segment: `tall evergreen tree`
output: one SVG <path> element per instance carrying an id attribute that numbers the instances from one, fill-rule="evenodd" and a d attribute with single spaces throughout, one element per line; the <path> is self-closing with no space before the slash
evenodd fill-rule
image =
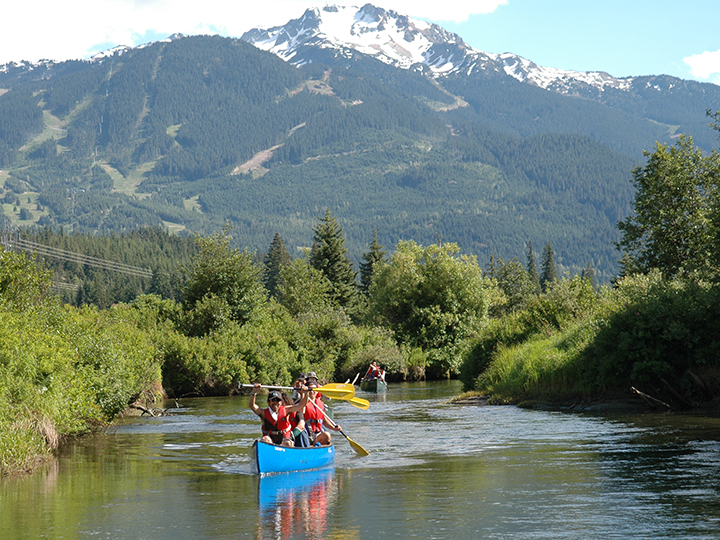
<path id="1" fill-rule="evenodd" d="M 590 262 L 588 264 L 582 271 L 581 278 L 589 280 L 593 288 L 596 292 L 599 286 L 597 280 L 595 271 Z"/>
<path id="2" fill-rule="evenodd" d="M 357 302 L 357 293 L 356 274 L 348 257 L 343 230 L 328 208 L 325 215 L 314 229 L 314 240 L 310 255 L 310 265 L 319 271 L 332 283 L 331 299 L 348 312 L 353 312 Z"/>
<path id="3" fill-rule="evenodd" d="M 550 243 L 548 242 L 544 249 L 541 262 L 542 274 L 540 280 L 541 285 L 544 292 L 548 290 L 548 285 L 558 280 L 556 267 L 554 259 L 554 253 Z"/>
<path id="4" fill-rule="evenodd" d="M 278 282 L 280 278 L 280 272 L 283 266 L 290 263 L 292 259 L 287 249 L 284 241 L 280 235 L 276 233 L 270 245 L 270 247 L 264 261 L 265 268 L 264 273 L 264 284 L 271 296 L 276 296 L 277 292 Z"/>
<path id="5" fill-rule="evenodd" d="M 363 261 L 360 265 L 360 289 L 364 294 L 368 294 L 370 285 L 372 280 L 372 277 L 376 264 L 386 262 L 386 253 L 383 248 L 378 242 L 377 237 L 377 229 L 374 229 L 372 242 L 369 247 L 369 251 L 363 255 Z"/>
<path id="6" fill-rule="evenodd" d="M 540 294 L 542 290 L 540 279 L 533 250 L 532 240 L 528 242 L 527 264 L 527 271 L 534 288 L 536 294 Z"/>

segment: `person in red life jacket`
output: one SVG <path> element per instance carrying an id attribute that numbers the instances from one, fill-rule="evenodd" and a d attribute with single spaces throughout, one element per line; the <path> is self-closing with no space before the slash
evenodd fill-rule
<path id="1" fill-rule="evenodd" d="M 310 441 L 311 446 L 329 446 L 331 443 L 331 434 L 324 429 L 325 423 L 325 407 L 320 394 L 315 389 L 318 383 L 309 382 L 308 387 L 310 390 L 304 413 L 306 424 L 306 428 Z M 340 431 L 341 427 L 337 424 L 333 423 L 327 423 L 335 431 Z"/>
<path id="2" fill-rule="evenodd" d="M 380 373 L 380 370 L 376 361 L 372 361 L 363 379 L 364 380 L 372 380 L 378 378 Z"/>
<path id="3" fill-rule="evenodd" d="M 259 441 L 274 444 L 281 444 L 284 446 L 294 446 L 292 438 L 292 425 L 290 421 L 290 415 L 302 410 L 307 404 L 310 394 L 304 386 L 302 390 L 303 394 L 302 399 L 296 404 L 288 406 L 284 405 L 281 393 L 278 391 L 271 391 L 267 397 L 268 408 L 263 409 L 256 405 L 256 395 L 261 390 L 261 385 L 256 383 L 251 393 L 250 406 L 251 410 L 262 419 L 262 430 L 263 436 Z"/>
<path id="4" fill-rule="evenodd" d="M 291 438 L 293 441 L 295 447 L 309 447 L 310 445 L 309 438 L 305 429 L 306 424 L 305 421 L 303 411 L 299 410 L 298 412 L 292 413 L 288 416 L 291 426 Z M 287 407 L 291 406 L 300 401 L 300 399 L 294 402 L 292 399 L 283 392 L 282 395 L 284 405 Z M 296 388 L 292 391 L 295 392 Z"/>

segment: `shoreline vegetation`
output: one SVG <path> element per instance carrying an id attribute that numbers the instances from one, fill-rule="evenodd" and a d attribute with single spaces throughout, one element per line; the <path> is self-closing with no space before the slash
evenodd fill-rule
<path id="1" fill-rule="evenodd" d="M 716 414 L 720 401 L 720 155 L 700 153 L 687 138 L 681 137 L 673 148 L 658 146 L 645 167 L 634 170 L 636 194 L 634 213 L 621 224 L 622 273 L 610 284 L 598 286 L 590 263 L 581 275 L 557 277 L 551 244 L 544 246 L 539 272 L 531 242 L 527 247 L 527 264 L 493 258 L 485 271 L 452 242 L 421 246 L 411 241 L 400 241 L 389 256 L 374 236 L 360 266 L 359 282 L 345 250 L 343 229 L 328 209 L 313 230 L 313 247 L 293 259 L 277 234 L 263 260 L 233 246 L 231 229 L 195 239 L 190 262 L 177 270 L 172 297 L 151 293 L 101 309 L 93 305 L 71 306 L 51 292 L 51 273 L 25 254 L 0 249 L 0 476 L 32 471 L 67 439 L 104 428 L 130 407 L 151 409 L 164 397 L 227 395 L 237 392 L 238 383 L 290 384 L 299 372 L 314 370 L 325 381 L 350 379 L 373 361 L 384 364 L 390 381 L 460 378 L 465 392 L 455 402 L 575 410 L 601 410 L 633 403 L 662 410 L 696 410 Z"/>

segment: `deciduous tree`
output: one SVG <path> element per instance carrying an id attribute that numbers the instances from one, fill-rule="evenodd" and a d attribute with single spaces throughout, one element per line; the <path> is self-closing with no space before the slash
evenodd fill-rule
<path id="1" fill-rule="evenodd" d="M 720 155 L 715 151 L 707 156 L 693 144 L 693 139 L 682 135 L 673 147 L 658 144 L 654 153 L 645 153 L 648 159 L 646 166 L 636 168 L 633 172 L 633 181 L 636 191 L 633 207 L 633 214 L 617 225 L 623 235 L 618 247 L 626 253 L 640 271 L 646 272 L 654 268 L 661 270 L 665 276 L 673 276 L 681 270 L 716 273 L 709 265 L 713 260 L 716 267 L 718 241 L 713 232 L 719 230 L 717 197 L 720 174 Z"/>
<path id="2" fill-rule="evenodd" d="M 458 244 L 431 245 L 425 248 L 411 241 L 400 241 L 388 264 L 381 266 L 373 282 L 370 293 L 370 303 L 371 315 L 377 323 L 390 327 L 401 343 L 419 347 L 430 352 L 431 374 L 437 376 L 456 373 L 459 365 L 459 357 L 455 348 L 465 338 L 478 329 L 480 324 L 486 319 L 490 302 L 488 291 L 492 286 L 489 279 L 485 279 L 475 257 L 460 255 Z"/>
<path id="3" fill-rule="evenodd" d="M 266 300 L 267 294 L 261 280 L 261 269 L 254 263 L 252 255 L 246 251 L 241 252 L 236 248 L 231 247 L 230 229 L 226 226 L 222 233 L 216 233 L 208 237 L 196 236 L 199 254 L 193 258 L 191 266 L 187 272 L 187 279 L 183 292 L 183 304 L 186 314 L 191 318 L 196 307 L 203 320 L 207 320 L 208 310 L 211 306 L 213 311 L 219 309 L 218 301 L 227 305 L 227 317 L 242 324 L 248 321 L 256 309 Z M 194 335 L 201 335 L 215 329 L 212 324 L 207 325 L 190 324 Z"/>

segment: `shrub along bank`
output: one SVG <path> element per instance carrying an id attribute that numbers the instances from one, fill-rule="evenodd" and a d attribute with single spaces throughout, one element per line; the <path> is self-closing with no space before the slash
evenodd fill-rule
<path id="1" fill-rule="evenodd" d="M 716 406 L 720 390 L 720 286 L 681 277 L 666 280 L 659 272 L 623 278 L 615 288 L 605 288 L 596 295 L 577 279 L 561 281 L 548 293 L 540 297 L 525 310 L 494 321 L 475 339 L 466 356 L 461 373 L 466 388 L 490 395 L 493 401 L 503 403 L 536 400 L 563 402 L 605 398 L 622 394 L 629 396 L 633 387 L 676 408 Z M 542 303 L 555 306 L 551 313 L 541 307 Z"/>
<path id="2" fill-rule="evenodd" d="M 238 287 L 255 288 L 252 306 L 245 303 L 246 291 L 221 287 L 214 290 L 212 280 L 206 284 L 208 292 L 192 304 L 181 304 L 153 295 L 144 295 L 127 304 L 117 304 L 104 311 L 91 307 L 78 308 L 61 304 L 49 291 L 50 275 L 23 254 L 0 251 L 0 475 L 30 470 L 64 439 L 107 425 L 137 398 L 154 399 L 164 393 L 178 397 L 189 395 L 226 395 L 236 390 L 237 384 L 258 381 L 288 385 L 297 372 L 313 370 L 326 380 L 352 378 L 374 360 L 384 362 L 396 377 L 409 378 L 415 373 L 407 363 L 406 357 L 387 329 L 353 324 L 343 310 L 331 305 L 307 306 L 293 313 L 265 294 L 259 275 L 252 275 Z M 235 310 L 221 292 L 232 290 Z M 236 261 L 241 267 L 253 262 L 242 256 Z M 233 314 L 242 312 L 242 322 Z M 417 362 L 418 353 L 410 356 Z"/>
<path id="3" fill-rule="evenodd" d="M 85 432 L 110 421 L 126 407 L 131 396 L 152 389 L 160 379 L 160 364 L 148 335 L 137 328 L 135 322 L 116 309 L 101 312 L 93 308 L 80 309 L 64 306 L 48 293 L 49 275 L 36 267 L 24 255 L 0 251 L 0 402 L 0 474 L 31 469 L 36 461 L 48 455 L 58 444 L 61 438 Z"/>

